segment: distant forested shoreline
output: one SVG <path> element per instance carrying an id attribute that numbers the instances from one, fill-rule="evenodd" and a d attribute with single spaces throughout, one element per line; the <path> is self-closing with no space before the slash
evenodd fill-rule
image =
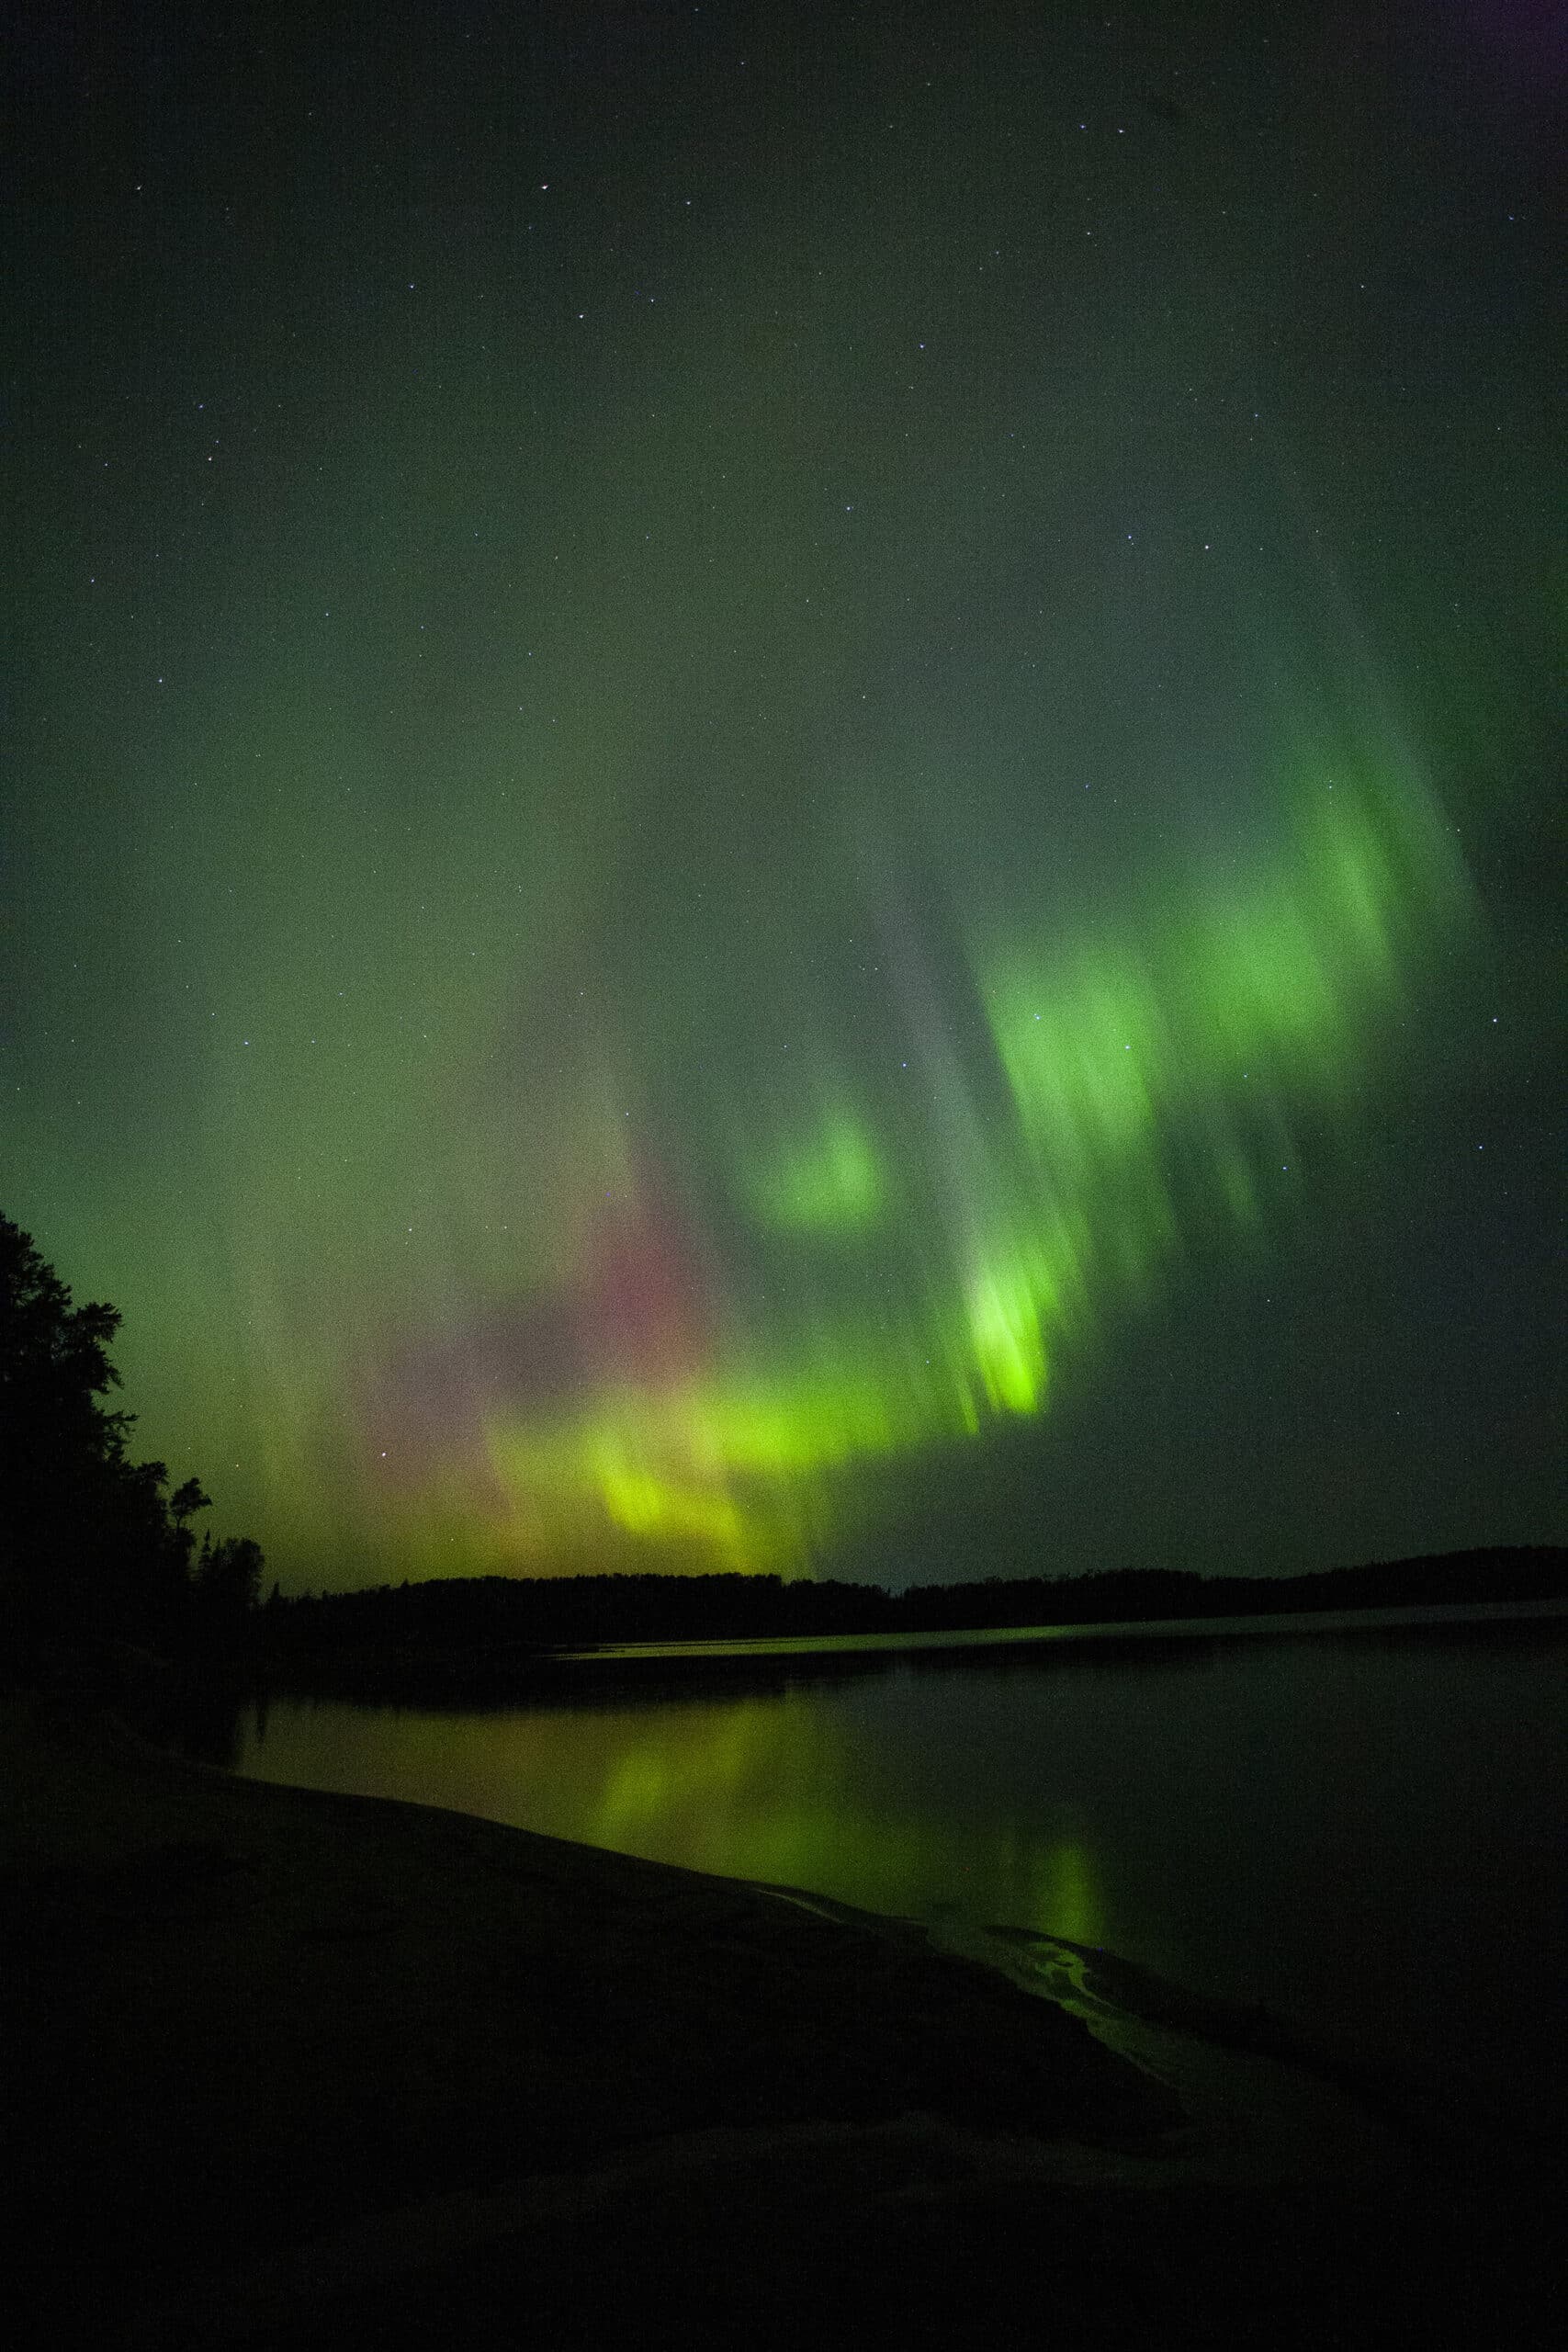
<path id="1" fill-rule="evenodd" d="M 1119 1623 L 1495 1602 L 1532 1602 L 1568 1597 L 1568 1546 L 1478 1549 L 1277 1577 L 1202 1575 L 1180 1570 L 1133 1568 L 1088 1574 L 923 1586 L 896 1594 L 875 1585 L 735 1574 L 686 1577 L 615 1575 L 552 1578 L 443 1579 L 339 1593 L 272 1598 L 259 1612 L 259 1659 L 288 1679 L 376 1678 L 378 1665 L 405 1679 L 426 1662 L 437 1673 L 464 1667 L 522 1670 L 559 1652 L 637 1643 L 762 1641 L 865 1634 L 902 1635 L 1070 1624 Z"/>
<path id="2" fill-rule="evenodd" d="M 85 1654 L 110 1650 L 190 1664 L 219 1691 L 256 1680 L 395 1692 L 518 1689 L 565 1652 L 643 1644 L 807 1641 L 851 1635 L 913 1636 L 1077 1624 L 1123 1625 L 1295 1613 L 1568 1599 L 1568 1546 L 1488 1547 L 1281 1577 L 1213 1576 L 1160 1567 L 925 1584 L 897 1592 L 875 1583 L 736 1574 L 457 1577 L 322 1594 L 260 1599 L 264 1554 L 249 1537 L 196 1538 L 191 1521 L 210 1501 L 194 1476 L 173 1489 L 165 1464 L 133 1460 L 129 1446 L 135 1418 L 105 1403 L 119 1381 L 108 1351 L 120 1314 L 105 1301 L 79 1305 L 20 1226 L 0 1216 L 0 1481 L 10 1541 L 0 1547 L 0 1682 L 81 1679 Z"/>

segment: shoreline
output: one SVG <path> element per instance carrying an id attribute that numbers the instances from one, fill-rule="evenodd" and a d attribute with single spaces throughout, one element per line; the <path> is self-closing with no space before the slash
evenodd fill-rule
<path id="1" fill-rule="evenodd" d="M 591 1691 L 602 1699 L 622 1690 L 639 1696 L 658 1688 L 753 1688 L 759 1679 L 837 1681 L 888 1675 L 910 1659 L 925 1669 L 1007 1670 L 1023 1656 L 1041 1660 L 1082 1650 L 1102 1657 L 1161 1650 L 1180 1654 L 1214 1645 L 1424 1637 L 1435 1642 L 1551 1638 L 1568 1616 L 1568 1597 L 1327 1610 L 951 1628 L 559 1645 L 519 1643 L 333 1646 L 299 1653 L 263 1651 L 232 1671 L 235 1692 L 350 1699 L 364 1704 L 436 1709 L 547 1703 Z"/>
<path id="2" fill-rule="evenodd" d="M 1165 1642 L 1190 1639 L 1283 1638 L 1298 1635 L 1500 1627 L 1568 1616 L 1568 1597 L 1548 1597 L 1517 1600 L 1371 1605 L 1365 1607 L 1079 1622 L 717 1640 L 598 1644 L 546 1653 L 561 1664 L 696 1658 L 734 1658 L 966 1650 L 1079 1643 Z"/>
<path id="3" fill-rule="evenodd" d="M 1402 2212 L 1416 2232 L 1433 2197 L 1474 2197 L 1348 2094 L 1264 2053 L 1227 2051 L 1125 2010 L 1101 2018 L 1100 2038 L 980 1950 L 796 1891 L 711 1878 L 427 1807 L 256 1783 L 168 1755 L 106 1724 L 14 1702 L 5 1710 L 5 1860 L 18 2112 L 40 2117 L 28 2159 L 45 2225 L 32 2236 L 21 2290 L 38 2305 L 140 2311 L 149 2342 L 303 2342 L 379 2298 L 472 2297 L 492 2273 L 544 2312 L 553 2293 L 527 2255 L 563 2232 L 587 2248 L 637 2236 L 637 2214 L 665 2214 L 645 2256 L 656 2268 L 699 2212 L 742 2225 L 775 2295 L 816 2293 L 808 2279 L 781 2285 L 793 2227 L 840 2234 L 845 2262 L 899 2275 L 919 2259 L 899 2233 L 917 2210 L 962 2238 L 1000 2210 L 1089 2214 L 1132 2254 L 1150 2231 L 1179 2266 L 1169 2213 L 1199 2198 L 1214 2229 L 1298 2228 L 1314 2212 L 1341 2243 L 1346 2199 Z"/>

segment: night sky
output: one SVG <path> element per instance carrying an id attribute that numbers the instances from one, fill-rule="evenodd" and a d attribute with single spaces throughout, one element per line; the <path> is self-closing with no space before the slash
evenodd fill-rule
<path id="1" fill-rule="evenodd" d="M 494 1571 L 758 1568 L 913 1579 L 1153 1564 L 1268 1572 L 1470 1544 L 1562 1539 L 1562 781 L 1555 741 L 1565 594 L 1551 185 L 1568 44 L 1544 0 L 1429 0 L 1416 7 L 502 6 L 190 8 L 174 5 L 6 12 L 6 1009 L 1 1202 L 82 1297 L 113 1299 L 138 1446 L 209 1487 L 219 1529 L 255 1534 L 286 1589 Z"/>

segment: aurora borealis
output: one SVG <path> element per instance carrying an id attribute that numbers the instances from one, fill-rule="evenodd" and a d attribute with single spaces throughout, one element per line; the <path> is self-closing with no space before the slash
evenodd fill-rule
<path id="1" fill-rule="evenodd" d="M 1550 161 L 1564 60 L 1537 11 L 1469 5 L 1395 11 L 502 7 L 440 10 L 109 11 L 33 28 L 12 100 L 7 808 L 10 913 L 3 1202 L 82 1296 L 123 1308 L 120 1364 L 144 1451 L 201 1473 L 224 1526 L 254 1532 L 287 1589 L 444 1574 L 728 1567 L 915 1577 L 1139 1563 L 1262 1569 L 1562 1535 L 1558 1194 L 1562 451 L 1551 426 Z"/>

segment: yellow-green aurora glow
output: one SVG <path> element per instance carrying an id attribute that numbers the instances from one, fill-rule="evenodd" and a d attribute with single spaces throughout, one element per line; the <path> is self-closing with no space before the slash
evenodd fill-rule
<path id="1" fill-rule="evenodd" d="M 1141 1563 L 1264 1568 L 1558 1535 L 1546 1076 L 1557 1027 L 1550 697 L 1563 600 L 1544 334 L 1553 280 L 1535 66 L 1452 11 L 1396 12 L 1353 53 L 1319 13 L 1041 11 L 588 10 L 325 11 L 248 42 L 63 31 L 31 58 L 22 172 L 39 199 L 0 210 L 19 325 L 10 528 L 5 1207 L 76 1291 L 123 1311 L 119 1362 L 141 1448 L 212 1491 L 217 1528 L 254 1533 L 286 1589 L 476 1573 L 747 1569 L 923 1577 Z"/>
<path id="2" fill-rule="evenodd" d="M 964 976 L 984 1017 L 968 1041 L 923 969 L 918 935 L 889 946 L 891 1025 L 910 1085 L 901 1103 L 868 1087 L 861 1102 L 824 1042 L 800 1037 L 798 1060 L 827 1074 L 805 1102 L 798 1130 L 759 1084 L 738 1091 L 723 1127 L 724 1226 L 741 1252 L 764 1245 L 781 1304 L 766 1316 L 751 1311 L 715 1240 L 661 1204 L 608 1102 L 598 1136 L 577 1136 L 554 1184 L 615 1205 L 575 1219 L 578 1239 L 551 1286 L 488 1307 L 488 1330 L 446 1333 L 361 1405 L 373 1446 L 364 1499 L 388 1545 L 428 1571 L 459 1524 L 468 1563 L 552 1566 L 562 1558 L 800 1573 L 833 1534 L 836 1501 L 856 1463 L 983 1432 L 999 1418 L 1047 1412 L 1056 1364 L 1114 1293 L 1134 1293 L 1203 1226 L 1256 1230 L 1271 1216 L 1298 1110 L 1351 1100 L 1378 1068 L 1415 959 L 1466 925 L 1471 901 L 1453 836 L 1415 775 L 1393 763 L 1361 770 L 1324 761 L 1295 779 L 1292 821 L 1254 871 L 1173 876 L 1141 925 L 1007 932 L 955 910 Z"/>

